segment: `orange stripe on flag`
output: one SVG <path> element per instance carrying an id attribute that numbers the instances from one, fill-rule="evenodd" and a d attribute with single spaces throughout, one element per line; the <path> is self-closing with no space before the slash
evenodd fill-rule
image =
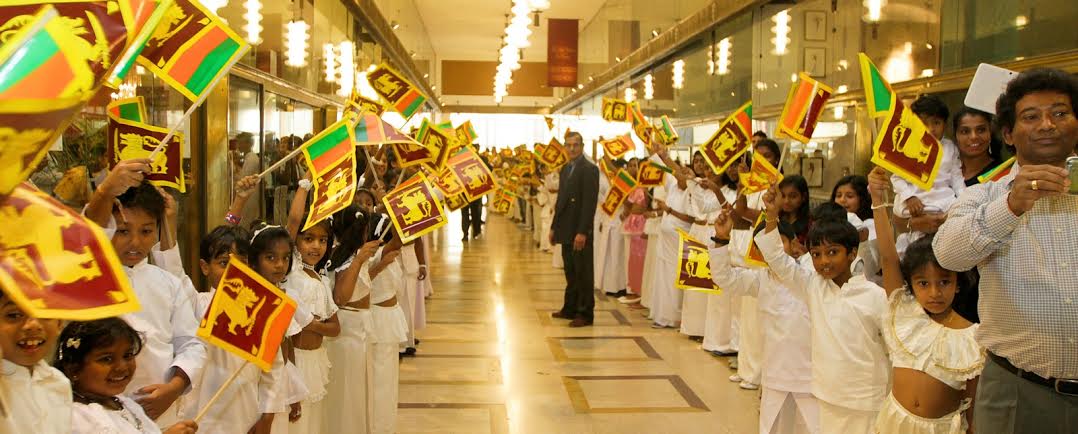
<path id="1" fill-rule="evenodd" d="M 6 99 L 41 99 L 52 98 L 61 93 L 64 89 L 56 89 L 57 84 L 69 83 L 74 80 L 74 75 L 63 52 L 58 50 L 54 55 L 40 66 L 38 70 L 30 74 L 2 95 Z"/>
<path id="2" fill-rule="evenodd" d="M 186 83 L 202 64 L 204 59 L 225 40 L 228 39 L 228 35 L 219 27 L 214 26 L 203 36 L 201 40 L 194 44 L 186 51 L 180 57 L 170 70 L 170 74 L 182 83 Z"/>
<path id="3" fill-rule="evenodd" d="M 802 118 L 807 105 L 812 101 L 814 92 L 814 86 L 804 81 L 800 81 L 793 98 L 790 102 L 793 103 L 788 112 L 787 117 L 781 120 L 783 125 L 791 129 L 796 130 Z"/>

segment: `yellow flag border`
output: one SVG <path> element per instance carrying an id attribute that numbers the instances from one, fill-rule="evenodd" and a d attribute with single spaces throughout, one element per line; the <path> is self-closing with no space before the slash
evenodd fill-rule
<path id="1" fill-rule="evenodd" d="M 182 162 L 183 161 L 179 161 L 179 173 L 178 182 L 173 182 L 165 180 L 151 180 L 150 183 L 157 186 L 174 188 L 181 193 L 186 193 L 186 180 Z M 127 126 L 144 129 L 158 133 L 167 134 L 170 130 L 145 123 L 135 122 L 120 118 L 114 118 L 109 116 L 110 120 Z M 183 153 L 186 145 L 185 135 L 177 131 L 170 140 L 178 140 L 180 144 L 179 154 L 182 160 Z M 108 138 L 106 138 L 106 147 L 108 144 Z M 166 155 L 162 151 L 159 155 Z"/>
<path id="2" fill-rule="evenodd" d="M 797 141 L 804 143 L 811 141 L 811 137 L 807 137 L 788 128 L 782 124 L 782 120 L 786 118 L 789 113 L 790 102 L 794 97 L 797 90 L 800 86 L 802 82 L 810 82 L 815 83 L 814 87 L 824 90 L 830 95 L 834 95 L 834 90 L 827 85 L 811 77 L 803 71 L 798 73 L 798 81 L 794 83 L 791 87 L 778 122 L 777 130 L 779 135 L 783 135 Z M 812 104 L 805 104 L 799 112 L 797 118 L 803 120 Z"/>
<path id="3" fill-rule="evenodd" d="M 873 150 L 870 162 L 910 182 L 923 190 L 931 190 L 938 173 L 943 157 L 944 150 L 942 141 L 936 140 L 939 146 L 939 153 L 927 180 L 923 181 L 909 173 L 904 169 L 879 156 L 879 150 L 884 137 L 888 132 L 886 127 L 889 125 L 894 114 L 897 109 L 897 105 L 901 104 L 904 110 L 908 110 L 912 113 L 911 109 L 905 106 L 896 95 L 891 102 L 891 108 L 885 121 L 873 143 Z M 925 134 L 931 134 L 923 123 L 916 115 L 911 115 L 912 121 L 920 125 L 925 130 Z M 898 123 L 901 124 L 901 118 Z"/>
<path id="4" fill-rule="evenodd" d="M 677 263 L 678 267 L 673 277 L 675 288 L 682 290 L 716 295 L 720 295 L 724 292 L 721 288 L 717 289 L 706 289 L 682 284 L 679 278 L 684 259 L 682 252 L 684 251 L 686 241 L 692 241 L 702 245 L 707 245 L 692 237 L 689 233 L 677 227 L 679 237 L 677 254 L 678 258 Z"/>
<path id="5" fill-rule="evenodd" d="M 750 256 L 752 249 L 755 244 L 755 237 L 750 234 L 750 237 L 748 247 L 743 255 L 743 259 L 750 268 L 767 268 L 770 266 L 765 262 L 758 261 Z M 754 233 L 756 228 L 764 221 L 764 212 L 761 212 L 750 230 Z"/>
<path id="6" fill-rule="evenodd" d="M 421 170 L 413 178 L 418 177 L 418 180 L 409 180 L 402 183 L 392 191 L 383 196 L 382 201 L 390 218 L 395 230 L 400 238 L 402 243 L 406 244 L 440 228 L 448 223 L 448 217 L 444 211 L 444 205 L 436 193 L 437 187 L 433 187 Z M 402 187 L 409 187 L 414 183 L 419 183 L 428 191 L 433 202 L 431 211 L 439 214 L 438 222 L 417 232 L 409 234 L 407 237 L 401 229 L 399 218 L 393 211 L 393 206 L 387 201 L 391 194 Z"/>

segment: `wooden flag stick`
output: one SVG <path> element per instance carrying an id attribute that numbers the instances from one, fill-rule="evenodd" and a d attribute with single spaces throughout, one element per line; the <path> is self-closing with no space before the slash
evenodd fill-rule
<path id="1" fill-rule="evenodd" d="M 301 153 L 304 148 L 302 145 L 280 159 L 268 168 L 262 172 L 258 174 L 258 177 L 261 178 L 272 172 L 280 167 L 287 162 Z"/>
<path id="2" fill-rule="evenodd" d="M 182 125 L 205 100 L 223 77 L 228 75 L 228 71 L 232 68 L 239 59 L 243 57 L 250 48 L 248 44 L 237 57 L 235 57 L 224 69 L 225 72 L 218 75 L 209 85 L 197 101 L 192 104 L 183 115 L 179 121 L 170 130 L 148 157 L 150 161 L 154 161 L 157 155 L 164 150 L 168 143 Z"/>
<path id="3" fill-rule="evenodd" d="M 219 388 L 216 392 L 197 414 L 194 420 L 197 424 L 202 419 L 207 412 L 223 394 L 223 393 L 235 380 L 244 368 L 251 362 L 246 361 L 241 365 L 240 365 L 230 377 Z"/>

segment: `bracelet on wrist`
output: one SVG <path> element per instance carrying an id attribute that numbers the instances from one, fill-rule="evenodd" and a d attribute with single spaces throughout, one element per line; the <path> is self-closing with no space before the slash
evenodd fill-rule
<path id="1" fill-rule="evenodd" d="M 313 188 L 313 184 L 310 180 L 306 179 L 305 179 L 298 181 L 298 187 L 303 189 L 307 191 L 309 191 Z"/>
<path id="2" fill-rule="evenodd" d="M 225 219 L 226 222 L 233 225 L 239 225 L 242 220 L 241 216 L 230 212 L 226 214 Z"/>
<path id="3" fill-rule="evenodd" d="M 712 236 L 711 239 L 717 246 L 722 247 L 728 245 L 730 240 L 728 239 L 724 239 L 717 237 Z"/>
<path id="4" fill-rule="evenodd" d="M 890 203 L 884 203 L 882 204 L 873 204 L 871 207 L 872 210 L 875 210 L 883 208 L 891 207 L 893 205 Z"/>

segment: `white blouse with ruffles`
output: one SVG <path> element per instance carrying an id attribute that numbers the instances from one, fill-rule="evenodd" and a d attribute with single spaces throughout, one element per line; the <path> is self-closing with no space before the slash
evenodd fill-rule
<path id="1" fill-rule="evenodd" d="M 883 336 L 894 367 L 912 369 L 921 371 L 957 390 L 965 390 L 966 381 L 979 376 L 983 368 L 985 359 L 985 350 L 976 342 L 975 337 L 978 324 L 962 329 L 949 328 L 932 320 L 915 298 L 907 289 L 903 288 L 894 291 L 889 298 L 889 311 L 884 315 L 883 328 Z"/>

